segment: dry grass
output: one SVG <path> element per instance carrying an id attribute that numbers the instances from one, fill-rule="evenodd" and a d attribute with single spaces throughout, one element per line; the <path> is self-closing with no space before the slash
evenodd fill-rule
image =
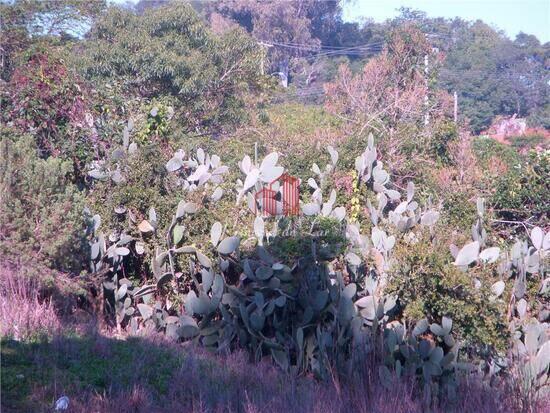
<path id="1" fill-rule="evenodd" d="M 188 344 L 183 345 L 168 341 L 160 335 L 149 333 L 136 337 L 116 337 L 112 332 L 101 331 L 92 323 L 75 330 L 72 324 L 70 330 L 57 316 L 51 301 L 41 299 L 36 285 L 3 265 L 0 272 L 0 302 L 2 329 L 1 412 L 51 412 L 56 399 L 65 394 L 70 400 L 69 412 L 117 412 L 121 413 L 166 412 L 240 412 L 245 413 L 278 412 L 294 413 L 371 412 L 386 413 L 425 412 L 421 389 L 412 381 L 395 379 L 390 390 L 383 387 L 378 379 L 375 357 L 357 359 L 348 375 L 334 374 L 332 382 L 321 382 L 309 377 L 295 377 L 283 373 L 269 362 L 251 363 L 243 351 L 217 356 Z M 475 378 L 461 381 L 457 401 L 441 400 L 430 410 L 434 412 L 486 413 L 501 412 L 545 412 L 549 406 L 548 401 L 539 401 L 538 405 L 522 402 L 520 393 L 512 383 L 504 381 L 499 385 L 490 387 Z"/>
<path id="2" fill-rule="evenodd" d="M 50 335 L 60 329 L 61 325 L 53 304 L 51 298 L 41 299 L 36 282 L 22 275 L 8 265 L 0 263 L 0 336 L 7 336 L 17 340 L 24 340 L 36 335 L 44 334 Z"/>

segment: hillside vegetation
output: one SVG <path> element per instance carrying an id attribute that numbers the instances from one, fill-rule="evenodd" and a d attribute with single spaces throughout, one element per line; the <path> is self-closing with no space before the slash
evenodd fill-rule
<path id="1" fill-rule="evenodd" d="M 17 1 L 0 3 L 3 25 L 0 146 L 0 262 L 1 406 L 6 412 L 51 411 L 59 397 L 68 396 L 70 412 L 269 411 L 310 412 L 360 411 L 393 412 L 543 412 L 550 408 L 550 213 L 550 155 L 547 137 L 548 86 L 544 80 L 549 48 L 526 34 L 513 41 L 483 23 L 427 18 L 424 13 L 403 9 L 400 17 L 382 24 L 342 22 L 340 2 L 293 1 L 141 2 L 132 7 L 66 0 L 51 2 Z M 525 116 L 536 134 L 512 138 L 507 145 L 480 134 L 500 114 Z M 300 195 L 293 210 L 283 180 L 294 178 Z M 452 91 L 460 90 L 460 116 L 454 118 Z"/>

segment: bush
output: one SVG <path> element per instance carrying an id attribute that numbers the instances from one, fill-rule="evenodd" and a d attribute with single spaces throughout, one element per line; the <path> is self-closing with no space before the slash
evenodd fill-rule
<path id="1" fill-rule="evenodd" d="M 524 220 L 534 216 L 534 223 L 544 224 L 548 219 L 548 205 L 550 205 L 550 182 L 548 178 L 550 174 L 550 151 L 540 152 L 532 151 L 525 160 L 510 169 L 496 181 L 492 202 L 496 210 L 502 218 L 513 220 Z"/>
<path id="2" fill-rule="evenodd" d="M 434 129 L 430 141 L 429 139 L 430 150 L 432 158 L 444 164 L 449 164 L 453 160 L 449 152 L 449 144 L 458 140 L 458 130 L 455 122 L 445 119 L 437 121 Z"/>
<path id="3" fill-rule="evenodd" d="M 134 155 L 119 162 L 119 166 L 124 172 L 124 179 L 117 184 L 110 179 L 102 181 L 95 181 L 88 197 L 90 210 L 95 214 L 99 214 L 102 218 L 102 227 L 111 232 L 119 233 L 127 228 L 128 214 L 122 216 L 116 213 L 115 209 L 122 206 L 127 209 L 138 223 L 147 216 L 149 210 L 152 206 L 159 217 L 159 224 L 161 228 L 166 228 L 170 224 L 169 220 L 178 201 L 173 191 L 173 183 L 171 183 L 165 168 L 165 158 L 157 144 L 152 144 L 139 151 Z M 136 225 L 132 225 L 136 234 L 139 235 Z"/>
<path id="4" fill-rule="evenodd" d="M 345 228 L 336 220 L 332 218 L 322 217 L 317 219 L 313 219 L 309 217 L 297 218 L 292 217 L 279 220 L 278 225 L 278 235 L 269 243 L 269 248 L 275 257 L 289 261 L 295 260 L 301 257 L 310 255 L 313 239 L 317 245 L 317 247 L 323 254 L 327 254 L 331 256 L 337 256 L 343 253 L 346 244 L 345 233 Z"/>
<path id="5" fill-rule="evenodd" d="M 496 157 L 497 158 L 504 162 L 507 167 L 511 167 L 517 164 L 520 160 L 519 154 L 511 147 L 496 141 L 496 140 L 486 137 L 480 137 L 473 140 L 473 150 L 482 168 L 487 169 L 491 160 Z"/>
<path id="6" fill-rule="evenodd" d="M 93 117 L 91 112 L 87 90 L 85 86 L 66 66 L 63 60 L 48 52 L 38 51 L 31 54 L 26 63 L 16 69 L 10 81 L 8 101 L 11 105 L 7 120 L 12 122 L 20 130 L 25 133 L 32 133 L 41 156 L 59 156 L 74 161 L 77 173 L 92 156 L 94 136 L 97 137 L 93 124 Z"/>
<path id="7" fill-rule="evenodd" d="M 0 205 L 0 250 L 4 258 L 12 256 L 20 258 L 26 257 L 31 261 L 43 263 L 50 268 L 77 273 L 82 270 L 89 249 L 85 237 L 86 219 L 83 212 L 85 205 L 84 196 L 72 182 L 73 174 L 73 164 L 69 161 L 55 158 L 41 159 L 38 155 L 38 149 L 32 137 L 18 134 L 12 129 L 2 129 L 0 133 L 0 191 L 2 198 Z"/>
<path id="8" fill-rule="evenodd" d="M 414 322 L 427 316 L 429 320 L 438 320 L 445 315 L 453 320 L 453 330 L 468 352 L 479 355 L 484 351 L 505 351 L 508 338 L 504 304 L 490 300 L 490 292 L 488 287 L 491 283 L 492 275 L 488 272 L 477 274 L 482 283 L 482 288 L 476 289 L 471 275 L 463 272 L 450 262 L 450 255 L 445 246 L 434 245 L 424 240 L 415 244 L 403 246 L 396 251 L 395 259 L 398 263 L 390 277 L 388 292 L 396 294 L 405 319 Z"/>
<path id="9" fill-rule="evenodd" d="M 458 191 L 449 191 L 449 193 L 445 195 L 443 203 L 446 218 L 449 225 L 453 227 L 457 227 L 463 229 L 469 229 L 476 216 L 476 212 L 475 203 L 470 198 L 470 194 L 468 192 Z"/>
<path id="10" fill-rule="evenodd" d="M 257 92 L 263 88 L 264 77 L 259 74 L 260 51 L 255 41 L 240 30 L 234 30 L 221 36 L 213 35 L 189 4 L 175 3 L 147 10 L 142 14 L 114 7 L 109 9 L 93 26 L 88 39 L 85 43 L 81 61 L 75 62 L 88 77 L 110 83 L 114 80 L 123 84 L 126 92 L 144 97 L 174 96 L 180 105 L 176 114 L 181 121 L 182 128 L 190 132 L 217 131 L 223 130 L 243 121 L 248 116 L 243 96 L 252 90 Z"/>

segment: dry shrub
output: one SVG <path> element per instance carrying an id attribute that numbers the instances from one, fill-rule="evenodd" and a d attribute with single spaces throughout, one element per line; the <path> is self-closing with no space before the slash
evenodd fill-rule
<path id="1" fill-rule="evenodd" d="M 480 182 L 483 174 L 478 164 L 477 159 L 472 149 L 472 138 L 468 132 L 461 131 L 460 136 L 458 141 L 449 143 L 449 155 L 453 166 L 448 166 L 432 170 L 438 189 L 444 193 L 448 191 L 459 192 L 468 192 L 474 189 L 476 183 Z M 494 168 L 501 169 L 502 165 L 495 163 Z"/>

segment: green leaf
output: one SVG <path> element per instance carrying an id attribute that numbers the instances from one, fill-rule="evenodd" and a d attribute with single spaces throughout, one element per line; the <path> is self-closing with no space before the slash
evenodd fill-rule
<path id="1" fill-rule="evenodd" d="M 274 360 L 279 366 L 282 370 L 287 371 L 289 366 L 289 359 L 287 351 L 271 349 L 271 353 Z"/>
<path id="2" fill-rule="evenodd" d="M 199 207 L 197 204 L 191 202 L 187 202 L 182 205 L 183 212 L 186 214 L 195 214 L 197 211 Z M 179 206 L 178 209 L 179 211 Z"/>
<path id="3" fill-rule="evenodd" d="M 478 241 L 474 241 L 468 244 L 467 244 L 459 251 L 455 260 L 454 264 L 458 266 L 467 266 L 473 262 L 478 259 L 479 251 L 480 246 Z"/>
<path id="4" fill-rule="evenodd" d="M 128 248 L 124 247 L 119 247 L 115 248 L 115 253 L 120 256 L 125 256 L 129 254 L 130 252 L 130 250 Z"/>
<path id="5" fill-rule="evenodd" d="M 500 252 L 500 248 L 498 247 L 493 247 L 485 249 L 479 254 L 479 259 L 484 262 L 489 264 L 492 263 L 496 262 L 499 257 Z"/>
<path id="6" fill-rule="evenodd" d="M 95 242 L 91 247 L 91 258 L 92 260 L 96 260 L 98 258 L 100 251 L 100 244 L 99 242 Z"/>
<path id="7" fill-rule="evenodd" d="M 442 323 L 441 325 L 444 331 L 444 334 L 447 335 L 449 334 L 452 328 L 452 319 L 444 316 L 443 318 L 442 316 Z"/>
<path id="8" fill-rule="evenodd" d="M 199 262 L 202 266 L 206 268 L 210 268 L 212 265 L 210 258 L 209 258 L 201 252 L 198 250 L 196 250 L 196 256 Z"/>
<path id="9" fill-rule="evenodd" d="M 194 337 L 199 334 L 199 329 L 195 320 L 191 317 L 187 315 L 182 315 L 179 319 L 180 328 L 178 330 L 179 334 L 182 338 L 187 339 Z"/>
<path id="10" fill-rule="evenodd" d="M 240 242 L 240 238 L 236 236 L 232 236 L 225 239 L 221 241 L 217 248 L 217 251 L 221 254 L 228 255 L 234 252 L 239 246 Z"/>
<path id="11" fill-rule="evenodd" d="M 136 299 L 145 295 L 153 292 L 156 290 L 156 286 L 152 285 L 145 285 L 143 286 L 137 290 L 135 292 L 133 295 L 134 299 Z"/>
<path id="12" fill-rule="evenodd" d="M 344 289 L 342 293 L 342 295 L 350 299 L 351 301 L 355 295 L 357 291 L 357 285 L 354 283 L 349 283 Z"/>
<path id="13" fill-rule="evenodd" d="M 260 280 L 264 281 L 269 279 L 269 278 L 273 276 L 273 272 L 274 273 L 272 268 L 267 266 L 259 266 L 255 272 L 256 277 Z"/>
<path id="14" fill-rule="evenodd" d="M 391 373 L 387 366 L 381 365 L 383 366 L 379 366 L 378 373 L 380 381 L 385 388 L 389 390 L 392 390 L 392 380 Z"/>
<path id="15" fill-rule="evenodd" d="M 445 335 L 445 331 L 439 324 L 435 323 L 432 323 L 430 327 L 430 331 L 434 334 L 441 337 Z"/>
<path id="16" fill-rule="evenodd" d="M 361 264 L 361 259 L 359 256 L 352 252 L 348 252 L 350 253 L 346 254 L 346 259 L 350 265 L 355 266 L 360 266 Z"/>
<path id="17" fill-rule="evenodd" d="M 181 241 L 183 239 L 184 231 L 184 227 L 180 225 L 176 225 L 173 229 L 173 241 L 174 245 L 178 245 Z"/>
<path id="18" fill-rule="evenodd" d="M 218 245 L 222 232 L 223 228 L 221 223 L 219 222 L 215 222 L 212 226 L 211 228 L 210 235 L 211 242 L 214 247 Z"/>
<path id="19" fill-rule="evenodd" d="M 444 354 L 443 349 L 440 347 L 435 347 L 431 353 L 430 356 L 430 362 L 439 365 L 439 364 L 443 358 Z"/>
<path id="20" fill-rule="evenodd" d="M 173 275 L 173 274 L 168 272 L 163 274 L 158 278 L 157 284 L 157 288 L 160 288 L 166 284 L 172 279 Z"/>
<path id="21" fill-rule="evenodd" d="M 154 231 L 154 227 L 146 220 L 144 220 L 138 225 L 138 229 L 143 233 L 149 233 Z"/>
<path id="22" fill-rule="evenodd" d="M 491 291 L 496 297 L 500 297 L 501 296 L 505 289 L 505 282 L 502 280 L 500 280 L 496 282 L 491 286 Z"/>

